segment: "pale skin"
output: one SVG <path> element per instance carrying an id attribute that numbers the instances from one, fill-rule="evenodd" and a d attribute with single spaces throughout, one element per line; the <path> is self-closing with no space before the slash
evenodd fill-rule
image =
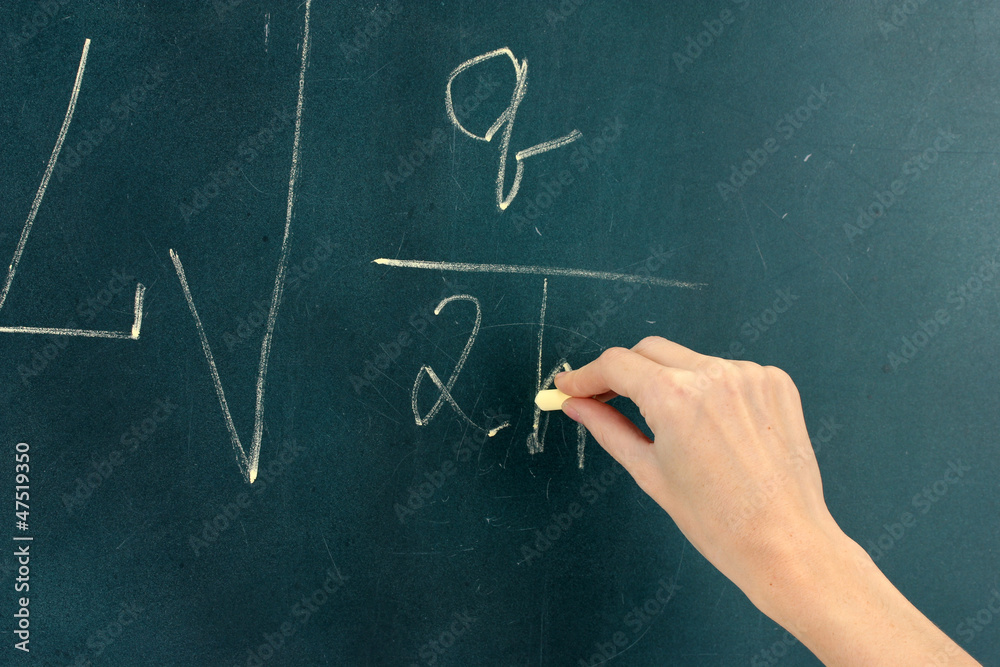
<path id="1" fill-rule="evenodd" d="M 571 396 L 561 409 L 584 426 L 670 516 L 696 549 L 738 586 L 761 611 L 787 629 L 828 666 L 975 666 L 980 664 L 914 607 L 879 570 L 866 551 L 841 530 L 825 504 L 819 468 L 808 435 L 798 392 L 789 376 L 777 368 L 704 356 L 669 340 L 647 337 L 632 349 L 611 348 L 587 366 L 556 376 L 556 387 Z M 655 439 L 651 439 L 606 401 L 617 395 L 634 400 Z"/>

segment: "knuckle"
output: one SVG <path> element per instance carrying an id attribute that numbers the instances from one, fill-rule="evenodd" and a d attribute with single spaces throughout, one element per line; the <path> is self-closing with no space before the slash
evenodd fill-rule
<path id="1" fill-rule="evenodd" d="M 709 386 L 716 386 L 728 393 L 738 389 L 741 385 L 744 377 L 742 367 L 730 362 L 720 360 L 703 368 L 699 373 L 699 379 L 706 388 Z"/>
<path id="2" fill-rule="evenodd" d="M 771 382 L 778 388 L 783 390 L 794 389 L 795 385 L 788 373 L 781 369 L 774 366 L 767 366 L 762 369 L 766 375 L 767 379 Z"/>
<path id="3" fill-rule="evenodd" d="M 634 351 L 646 351 L 660 344 L 664 339 L 658 336 L 648 336 L 640 340 L 633 348 Z"/>
<path id="4" fill-rule="evenodd" d="M 733 363 L 722 359 L 715 359 L 700 368 L 700 372 L 711 381 L 735 377 L 739 374 L 739 367 Z"/>
<path id="5" fill-rule="evenodd" d="M 669 370 L 665 368 L 659 368 L 652 373 L 650 377 L 646 378 L 642 384 L 642 390 L 638 402 L 644 418 L 649 418 L 647 411 L 659 408 L 676 400 L 682 396 L 682 389 L 672 378 Z"/>
<path id="6" fill-rule="evenodd" d="M 616 364 L 621 362 L 630 352 L 630 351 L 622 347 L 612 347 L 605 350 L 600 356 L 602 363 L 611 364 Z"/>
<path id="7" fill-rule="evenodd" d="M 718 381 L 718 385 L 723 393 L 727 396 L 731 397 L 740 395 L 744 393 L 747 384 L 747 376 L 735 371 L 730 371 L 723 374 Z"/>
<path id="8" fill-rule="evenodd" d="M 761 368 L 771 379 L 778 380 L 783 382 L 790 381 L 790 378 L 786 372 L 779 368 L 774 366 L 769 365 Z"/>

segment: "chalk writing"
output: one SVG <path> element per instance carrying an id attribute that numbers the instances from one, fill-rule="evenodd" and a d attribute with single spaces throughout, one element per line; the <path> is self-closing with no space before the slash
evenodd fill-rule
<path id="1" fill-rule="evenodd" d="M 505 47 L 476 57 L 459 65 L 449 76 L 446 88 L 446 107 L 450 119 L 457 129 L 470 138 L 489 143 L 500 128 L 504 127 L 500 148 L 500 159 L 496 190 L 497 205 L 501 211 L 505 210 L 517 195 L 523 175 L 523 160 L 569 144 L 583 136 L 578 130 L 574 130 L 565 136 L 538 144 L 515 153 L 516 170 L 514 179 L 508 194 L 504 195 L 507 157 L 509 153 L 511 136 L 517 111 L 526 93 L 527 84 L 528 64 L 526 59 L 518 61 L 509 48 Z M 487 60 L 506 55 L 513 65 L 516 77 L 516 84 L 508 107 L 495 121 L 483 136 L 476 135 L 465 128 L 456 115 L 452 97 L 452 85 L 455 78 L 463 72 Z"/>
<path id="2" fill-rule="evenodd" d="M 482 319 L 481 307 L 478 300 L 474 297 L 467 295 L 455 295 L 442 300 L 434 310 L 434 315 L 439 315 L 445 306 L 454 301 L 467 301 L 473 303 L 476 309 L 476 317 L 474 327 L 456 364 L 447 382 L 443 384 L 436 372 L 429 366 L 423 365 L 418 372 L 411 395 L 411 405 L 417 426 L 425 426 L 431 422 L 443 406 L 446 401 L 460 417 L 471 426 L 480 430 L 486 430 L 473 422 L 462 410 L 452 395 L 452 390 L 474 344 L 480 328 Z M 418 405 L 419 392 L 424 376 L 428 377 L 434 385 L 438 387 L 440 394 L 431 408 L 426 414 L 421 415 Z M 491 437 L 509 424 L 505 422 L 489 431 Z"/>
<path id="3" fill-rule="evenodd" d="M 71 124 L 84 75 L 91 42 L 88 37 L 84 44 L 68 107 L 54 147 L 21 234 L 0 294 L 0 310 L 5 303 L 38 212 L 42 202 Z M 142 310 L 145 288 L 141 283 L 137 283 L 135 295 L 133 325 L 129 333 L 109 331 L 68 328 L 33 327 L 23 326 L 0 326 L 0 333 L 23 333 L 39 335 L 54 335 L 137 340 L 140 334 L 142 319 Z"/>
<path id="4" fill-rule="evenodd" d="M 195 323 L 229 433 L 239 467 L 249 483 L 253 483 L 257 476 L 263 429 L 263 418 L 267 368 L 269 359 L 275 324 L 286 281 L 291 224 L 296 196 L 296 183 L 299 171 L 300 143 L 305 77 L 310 45 L 310 18 L 311 0 L 306 0 L 303 37 L 291 165 L 290 171 L 283 238 L 268 315 L 261 347 L 259 368 L 257 376 L 254 424 L 249 455 L 243 446 L 233 422 L 204 328 L 198 315 L 179 256 L 172 248 L 170 256 Z"/>

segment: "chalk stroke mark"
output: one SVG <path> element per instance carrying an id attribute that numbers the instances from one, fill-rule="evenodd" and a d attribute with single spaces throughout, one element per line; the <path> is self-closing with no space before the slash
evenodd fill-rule
<path id="1" fill-rule="evenodd" d="M 573 277 L 642 284 L 656 286 L 698 289 L 705 287 L 705 283 L 693 283 L 641 275 L 593 271 L 551 267 L 493 264 L 480 264 L 418 260 L 406 260 L 379 258 L 372 263 L 394 267 L 454 271 L 459 272 L 504 273 L 532 275 Z"/>
<path id="2" fill-rule="evenodd" d="M 442 300 L 434 310 L 435 316 L 439 315 L 445 306 L 454 301 L 469 301 L 476 307 L 476 317 L 473 329 L 453 370 L 446 383 L 442 383 L 435 371 L 429 365 L 422 365 L 416 377 L 411 396 L 411 407 L 417 426 L 424 426 L 432 421 L 446 402 L 468 425 L 485 432 L 491 437 L 510 424 L 506 422 L 488 431 L 475 423 L 466 415 L 452 395 L 452 390 L 474 344 L 480 328 L 482 318 L 480 302 L 470 295 L 455 295 Z M 421 385 L 425 374 L 440 391 L 437 399 L 426 415 L 421 415 L 418 405 L 418 398 Z"/>
<path id="3" fill-rule="evenodd" d="M 5 303 L 31 231 L 72 121 L 84 74 L 91 43 L 88 37 L 84 43 L 68 107 L 54 147 L 50 157 L 21 234 L 0 294 L 0 310 Z M 137 340 L 141 333 L 142 311 L 145 289 L 141 283 L 137 283 L 134 305 L 134 317 L 131 331 L 127 333 L 108 331 L 60 328 L 17 326 L 0 326 L 0 333 L 20 333 L 38 335 L 48 335 Z"/>
<path id="4" fill-rule="evenodd" d="M 509 48 L 504 47 L 471 59 L 459 65 L 449 76 L 446 88 L 446 109 L 452 123 L 465 135 L 479 141 L 490 142 L 501 126 L 505 127 L 500 147 L 500 159 L 496 190 L 497 203 L 500 210 L 504 211 L 518 194 L 523 175 L 523 161 L 530 157 L 556 149 L 573 142 L 583 136 L 577 129 L 562 137 L 542 143 L 515 153 L 516 167 L 515 177 L 508 196 L 503 195 L 506 171 L 506 163 L 510 148 L 510 140 L 517 111 L 526 93 L 528 68 L 527 59 L 518 61 Z M 483 136 L 479 136 L 466 129 L 458 119 L 454 109 L 452 94 L 452 85 L 455 78 L 463 72 L 486 60 L 505 55 L 511 60 L 515 71 L 516 84 L 508 107 L 496 120 Z"/>
<path id="5" fill-rule="evenodd" d="M 544 452 L 544 442 L 548 424 L 549 414 L 544 414 L 545 422 L 541 424 L 542 410 L 532 401 L 534 409 L 533 430 L 526 438 L 529 454 L 538 454 Z M 554 388 L 554 378 L 560 372 L 573 370 L 566 359 L 560 359 L 543 381 L 538 385 L 539 391 Z M 583 469 L 585 460 L 585 446 L 587 432 L 583 424 L 577 424 L 577 465 L 579 469 Z"/>
<path id="6" fill-rule="evenodd" d="M 286 216 L 280 256 L 264 335 L 261 346 L 260 361 L 256 385 L 254 425 L 249 456 L 243 447 L 232 420 L 221 383 L 204 330 L 194 304 L 179 257 L 171 248 L 170 254 L 194 319 L 215 386 L 223 414 L 237 458 L 237 462 L 248 482 L 252 484 L 257 476 L 263 429 L 263 418 L 266 376 L 275 324 L 285 285 L 290 244 L 291 226 L 296 195 L 296 183 L 299 171 L 301 130 L 305 77 L 310 47 L 310 20 L 311 0 L 305 1 L 304 31 L 298 87 L 296 117 L 286 209 Z"/>
<path id="7" fill-rule="evenodd" d="M 565 358 L 561 359 L 542 383 L 543 344 L 547 304 L 548 282 L 546 278 L 543 282 L 543 289 L 539 325 L 538 348 L 538 361 L 535 394 L 531 397 L 534 410 L 532 431 L 527 437 L 527 446 L 530 454 L 537 454 L 543 452 L 545 435 L 549 421 L 549 413 L 544 414 L 545 423 L 541 424 L 542 411 L 534 402 L 534 397 L 540 391 L 551 388 L 554 384 L 555 375 L 562 371 L 568 371 L 573 370 Z M 577 447 L 578 469 L 584 469 L 584 451 L 586 439 L 586 428 L 581 424 L 577 424 Z"/>
<path id="8" fill-rule="evenodd" d="M 546 310 L 547 310 L 547 295 L 548 279 L 543 280 L 543 289 L 540 313 L 538 340 L 538 356 L 535 395 L 542 389 L 542 372 L 543 346 Z M 541 411 L 535 406 L 532 431 L 527 437 L 527 444 L 529 453 L 533 454 L 541 452 L 544 446 L 539 435 L 539 431 Z"/>
<path id="9" fill-rule="evenodd" d="M 250 469 L 252 456 L 248 458 L 240 440 L 230 413 L 223 388 L 203 325 L 197 312 L 180 258 L 174 250 L 170 249 L 169 253 L 179 279 L 186 300 L 195 322 L 200 341 L 209 366 L 210 372 L 226 425 L 230 435 L 238 463 L 245 477 L 252 483 Z"/>
<path id="10" fill-rule="evenodd" d="M 548 282 L 546 278 L 543 282 L 543 289 L 539 325 L 538 348 L 538 360 L 535 392 L 532 396 L 531 403 L 534 409 L 532 431 L 527 437 L 526 441 L 529 454 L 537 454 L 544 451 L 544 441 L 549 421 L 549 413 L 544 414 L 545 423 L 541 424 L 542 411 L 535 403 L 533 399 L 538 392 L 553 386 L 555 375 L 562 371 L 568 371 L 573 370 L 565 358 L 560 360 L 543 382 L 542 377 L 543 344 L 547 304 Z M 584 469 L 584 451 L 587 431 L 582 424 L 577 424 L 577 447 L 578 469 Z"/>
<path id="11" fill-rule="evenodd" d="M 543 279 L 543 289 L 540 313 L 540 318 L 538 338 L 538 358 L 536 384 L 536 393 L 541 390 L 543 347 L 545 320 L 547 305 L 548 279 Z"/>
<path id="12" fill-rule="evenodd" d="M 83 337 L 129 340 L 139 340 L 143 314 L 144 295 L 146 288 L 142 284 L 137 283 L 134 305 L 134 315 L 132 328 L 129 333 L 112 331 L 38 327 L 14 326 L 0 326 L 0 333 L 21 333 L 39 335 L 74 336 Z"/>

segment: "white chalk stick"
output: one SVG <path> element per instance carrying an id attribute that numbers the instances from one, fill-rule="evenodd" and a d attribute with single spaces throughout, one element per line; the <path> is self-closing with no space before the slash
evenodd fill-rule
<path id="1" fill-rule="evenodd" d="M 543 411 L 553 411 L 560 410 L 564 401 L 571 397 L 558 389 L 542 390 L 536 395 L 535 402 L 538 407 Z"/>

